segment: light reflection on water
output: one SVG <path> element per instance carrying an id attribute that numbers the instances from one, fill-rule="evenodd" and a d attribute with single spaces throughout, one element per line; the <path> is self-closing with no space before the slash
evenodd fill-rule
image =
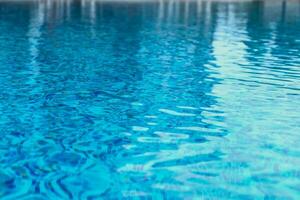
<path id="1" fill-rule="evenodd" d="M 2 136 L 0 142 L 0 199 L 7 199 L 151 199 L 264 199 L 299 199 L 299 167 L 300 161 L 299 137 L 300 89 L 300 1 L 245 1 L 241 2 L 187 1 L 107 2 L 91 1 L 52 1 L 0 2 L 0 108 L 1 112 L 0 125 Z"/>

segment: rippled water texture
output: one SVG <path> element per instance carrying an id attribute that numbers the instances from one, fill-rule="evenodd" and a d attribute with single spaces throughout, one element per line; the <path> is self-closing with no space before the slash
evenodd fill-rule
<path id="1" fill-rule="evenodd" d="M 274 0 L 266 1 L 214 2 L 210 1 L 184 2 L 175 1 L 115 3 L 90 1 L 52 1 L 0 2 L 0 200 L 63 199 L 168 199 L 172 200 L 181 199 L 300 199 L 300 0 L 284 1 Z"/>

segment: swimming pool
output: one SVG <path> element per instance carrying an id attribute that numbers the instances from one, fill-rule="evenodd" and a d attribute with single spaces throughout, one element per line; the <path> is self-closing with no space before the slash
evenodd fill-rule
<path id="1" fill-rule="evenodd" d="M 300 8 L 299 1 L 239 1 L 235 2 L 191 1 L 101 2 L 102 1 L 50 1 L 0 2 L 0 199 L 176 199 L 300 199 L 300 191 Z"/>

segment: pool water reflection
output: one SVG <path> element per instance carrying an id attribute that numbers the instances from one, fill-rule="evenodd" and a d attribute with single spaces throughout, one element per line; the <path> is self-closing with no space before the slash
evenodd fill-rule
<path id="1" fill-rule="evenodd" d="M 82 1 L 46 1 L 0 2 L 0 133 L 0 199 L 300 199 L 300 148 L 298 144 L 300 136 L 300 2 L 296 0 L 248 1 L 229 2 L 203 1 L 180 1 L 112 2 Z"/>

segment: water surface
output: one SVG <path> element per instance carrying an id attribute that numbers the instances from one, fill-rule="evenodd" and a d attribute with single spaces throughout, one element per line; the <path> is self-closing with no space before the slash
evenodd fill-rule
<path id="1" fill-rule="evenodd" d="M 260 199 L 300 199 L 300 19 L 300 1 L 278 1 L 280 0 L 227 2 L 198 1 L 116 2 L 118 3 L 90 1 L 48 1 L 0 2 L 0 196 L 0 200 L 51 199 Z"/>

